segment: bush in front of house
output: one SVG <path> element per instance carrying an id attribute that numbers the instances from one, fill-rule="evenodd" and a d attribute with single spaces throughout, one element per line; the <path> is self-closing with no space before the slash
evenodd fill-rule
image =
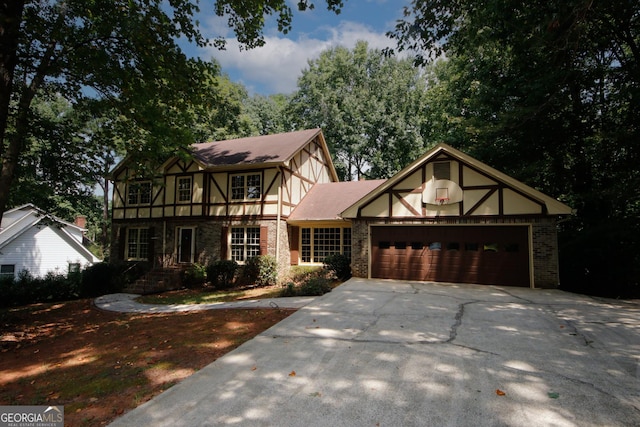
<path id="1" fill-rule="evenodd" d="M 233 260 L 218 260 L 206 267 L 206 273 L 207 277 L 213 286 L 217 289 L 227 289 L 233 286 L 234 277 L 238 268 L 237 262 Z"/>
<path id="2" fill-rule="evenodd" d="M 202 287 L 206 283 L 207 275 L 207 267 L 199 263 L 195 263 L 188 268 L 184 273 L 182 279 L 182 283 L 185 287 L 190 289 L 194 289 Z"/>
<path id="3" fill-rule="evenodd" d="M 243 281 L 249 284 L 253 284 L 257 286 L 268 286 L 277 284 L 278 274 L 278 268 L 276 258 L 270 255 L 261 255 L 247 259 L 243 271 Z"/>
<path id="4" fill-rule="evenodd" d="M 315 276 L 317 277 L 312 277 L 302 284 L 299 289 L 298 295 L 305 296 L 319 296 L 329 292 L 332 290 L 332 281 L 326 277 L 322 276 Z"/>
<path id="5" fill-rule="evenodd" d="M 119 265 L 102 262 L 87 267 L 81 272 L 80 291 L 80 296 L 85 297 L 95 297 L 112 293 L 121 292 L 126 282 L 125 264 Z"/>
<path id="6" fill-rule="evenodd" d="M 351 276 L 351 268 L 350 266 L 351 262 L 349 257 L 342 254 L 335 254 L 327 256 L 324 260 L 324 268 L 332 274 L 339 280 L 348 280 Z"/>
<path id="7" fill-rule="evenodd" d="M 333 287 L 333 280 L 327 276 L 327 271 L 320 268 L 306 268 L 302 270 L 292 272 L 292 281 L 287 282 L 284 286 L 281 292 L 281 297 L 302 296 L 317 296 L 322 295 L 331 291 Z"/>
<path id="8" fill-rule="evenodd" d="M 16 278 L 11 277 L 0 280 L 0 293 L 3 297 L 0 302 L 0 306 L 7 307 L 23 305 L 35 303 L 63 301 L 78 298 L 80 285 L 80 273 L 70 273 L 66 275 L 54 272 L 47 273 L 44 277 L 34 277 L 26 270 L 22 270 Z"/>

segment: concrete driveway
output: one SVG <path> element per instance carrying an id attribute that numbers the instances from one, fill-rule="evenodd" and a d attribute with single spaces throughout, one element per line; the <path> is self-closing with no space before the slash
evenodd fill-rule
<path id="1" fill-rule="evenodd" d="M 111 426 L 500 426 L 640 426 L 640 303 L 598 299 L 551 290 L 352 279 L 154 399 L 116 420 Z"/>

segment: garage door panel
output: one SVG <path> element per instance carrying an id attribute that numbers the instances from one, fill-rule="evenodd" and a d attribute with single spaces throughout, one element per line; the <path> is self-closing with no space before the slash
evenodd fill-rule
<path id="1" fill-rule="evenodd" d="M 414 280 L 529 286 L 528 226 L 381 226 L 372 228 L 372 277 Z"/>

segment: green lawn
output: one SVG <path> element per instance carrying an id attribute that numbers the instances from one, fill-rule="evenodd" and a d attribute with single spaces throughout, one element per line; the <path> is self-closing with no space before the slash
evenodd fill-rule
<path id="1" fill-rule="evenodd" d="M 204 304 L 220 302 L 225 302 L 248 299 L 254 299 L 275 298 L 280 296 L 282 292 L 282 287 L 270 287 L 266 288 L 244 289 L 246 290 L 234 289 L 213 291 L 207 290 L 184 290 L 153 295 L 148 295 L 137 298 L 137 302 L 149 304 Z"/>

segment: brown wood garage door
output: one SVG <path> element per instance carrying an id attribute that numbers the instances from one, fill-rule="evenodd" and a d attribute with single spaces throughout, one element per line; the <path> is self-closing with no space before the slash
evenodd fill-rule
<path id="1" fill-rule="evenodd" d="M 523 286 L 530 287 L 528 230 L 528 226 L 373 226 L 371 230 L 372 238 L 372 277 L 394 279 Z"/>

